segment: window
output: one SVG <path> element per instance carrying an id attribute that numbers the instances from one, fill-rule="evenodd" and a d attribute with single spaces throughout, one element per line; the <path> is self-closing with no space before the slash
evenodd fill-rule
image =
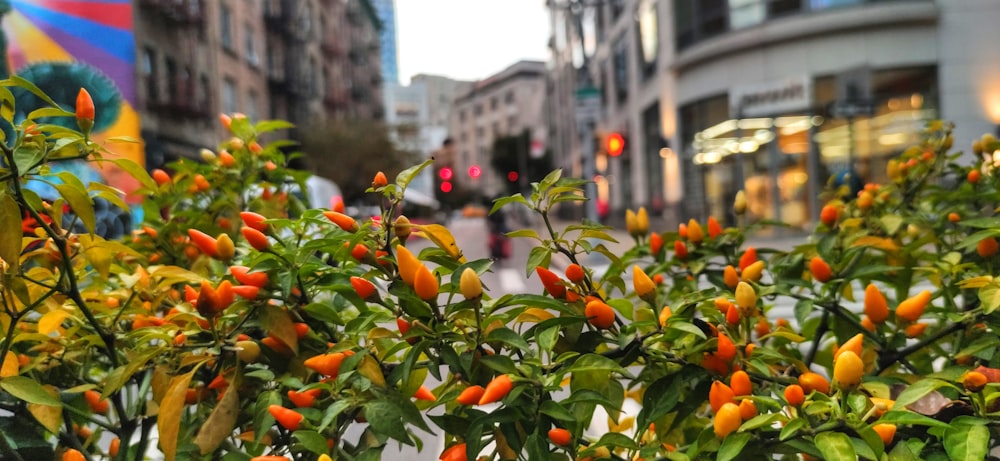
<path id="1" fill-rule="evenodd" d="M 256 48 L 253 24 L 247 23 L 245 26 L 245 52 L 248 63 L 252 66 L 256 67 L 260 62 L 260 60 Z"/>
<path id="2" fill-rule="evenodd" d="M 478 104 L 477 103 L 474 107 L 474 115 L 477 116 L 481 116 L 483 112 L 483 110 L 482 105 Z"/>
<path id="3" fill-rule="evenodd" d="M 251 89 L 247 96 L 247 101 L 246 114 L 248 119 L 254 122 L 259 121 L 259 99 L 257 93 Z"/>
<path id="4" fill-rule="evenodd" d="M 237 111 L 236 103 L 237 95 L 236 82 L 232 79 L 227 77 L 223 80 L 222 95 L 222 111 L 227 114 L 231 114 Z"/>
<path id="5" fill-rule="evenodd" d="M 172 103 L 178 100 L 178 73 L 176 64 L 173 58 L 166 58 L 167 89 L 167 100 Z"/>
<path id="6" fill-rule="evenodd" d="M 464 122 L 466 117 L 466 114 L 464 109 L 459 111 L 458 116 L 460 122 Z"/>
<path id="7" fill-rule="evenodd" d="M 515 94 L 513 90 L 508 90 L 508 91 L 505 95 L 505 103 L 509 105 L 515 103 Z"/>
<path id="8" fill-rule="evenodd" d="M 232 22 L 232 13 L 228 6 L 225 5 L 221 5 L 220 12 L 220 40 L 223 48 L 231 51 L 234 50 L 234 46 Z"/>
<path id="9" fill-rule="evenodd" d="M 199 108 L 203 111 L 209 111 L 209 107 L 211 106 L 210 95 L 211 94 L 210 87 L 210 81 L 207 75 L 203 74 L 199 80 L 197 99 Z"/>
<path id="10" fill-rule="evenodd" d="M 638 34 L 639 49 L 640 53 L 639 57 L 642 64 L 642 75 L 647 78 L 655 74 L 656 69 L 657 57 L 659 50 L 658 35 L 657 12 L 656 3 L 651 0 L 643 0 L 639 7 L 638 18 Z"/>
<path id="11" fill-rule="evenodd" d="M 766 6 L 762 0 L 728 0 L 730 12 L 730 28 L 735 30 L 755 25 L 764 22 L 766 15 Z"/>
<path id="12" fill-rule="evenodd" d="M 145 83 L 146 89 L 146 94 L 147 102 L 156 102 L 159 98 L 159 91 L 157 65 L 156 58 L 156 51 L 149 47 L 145 47 L 143 51 L 141 66 L 142 77 Z"/>
<path id="13" fill-rule="evenodd" d="M 628 95 L 628 86 L 627 49 L 626 36 L 624 35 L 617 39 L 614 45 L 613 66 L 613 76 L 616 98 L 618 102 L 624 101 Z"/>
<path id="14" fill-rule="evenodd" d="M 496 110 L 498 106 L 498 98 L 494 97 L 493 96 L 490 100 L 490 110 Z"/>

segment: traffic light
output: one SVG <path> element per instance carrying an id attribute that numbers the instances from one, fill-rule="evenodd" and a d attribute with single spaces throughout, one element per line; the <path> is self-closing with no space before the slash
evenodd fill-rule
<path id="1" fill-rule="evenodd" d="M 452 168 L 448 166 L 445 166 L 438 169 L 437 175 L 439 179 L 439 188 L 442 193 L 447 193 L 452 191 L 453 187 L 451 181 L 453 178 L 453 172 Z"/>
<path id="2" fill-rule="evenodd" d="M 438 174 L 439 178 L 444 181 L 450 181 L 453 176 L 453 170 L 449 167 L 443 167 L 439 169 Z"/>
<path id="3" fill-rule="evenodd" d="M 615 132 L 611 132 L 606 137 L 604 146 L 608 154 L 615 157 L 621 155 L 625 146 L 625 140 L 621 133 Z"/>
<path id="4" fill-rule="evenodd" d="M 473 165 L 468 169 L 468 173 L 471 178 L 479 178 L 482 172 L 482 168 L 477 165 Z"/>

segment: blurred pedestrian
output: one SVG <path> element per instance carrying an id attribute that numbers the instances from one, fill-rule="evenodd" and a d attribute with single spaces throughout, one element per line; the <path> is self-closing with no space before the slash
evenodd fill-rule
<path id="1" fill-rule="evenodd" d="M 494 212 L 487 215 L 487 225 L 489 232 L 489 237 L 488 241 L 491 257 L 496 260 L 503 260 L 511 257 L 511 243 L 509 238 L 505 234 L 510 231 L 506 221 L 506 214 L 501 207 Z M 485 204 L 488 208 L 492 206 L 494 200 L 488 200 Z"/>

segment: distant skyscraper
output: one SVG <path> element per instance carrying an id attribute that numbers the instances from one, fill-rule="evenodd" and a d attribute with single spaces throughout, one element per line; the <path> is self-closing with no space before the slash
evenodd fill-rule
<path id="1" fill-rule="evenodd" d="M 372 0 L 374 5 L 379 19 L 382 24 L 380 32 L 381 57 L 382 69 L 384 80 L 388 83 L 399 83 L 398 68 L 398 61 L 396 29 L 395 0 Z"/>

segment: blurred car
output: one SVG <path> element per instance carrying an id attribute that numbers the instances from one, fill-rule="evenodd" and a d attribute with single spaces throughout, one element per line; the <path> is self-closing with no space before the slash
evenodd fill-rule
<path id="1" fill-rule="evenodd" d="M 317 209 L 321 208 L 332 209 L 336 208 L 338 204 L 343 204 L 344 202 L 342 191 L 336 183 L 329 179 L 313 175 L 308 178 L 306 182 L 308 198 L 308 204 L 310 208 Z"/>
<path id="2" fill-rule="evenodd" d="M 472 218 L 487 217 L 488 211 L 484 206 L 471 204 L 464 206 L 461 213 L 463 218 Z"/>

